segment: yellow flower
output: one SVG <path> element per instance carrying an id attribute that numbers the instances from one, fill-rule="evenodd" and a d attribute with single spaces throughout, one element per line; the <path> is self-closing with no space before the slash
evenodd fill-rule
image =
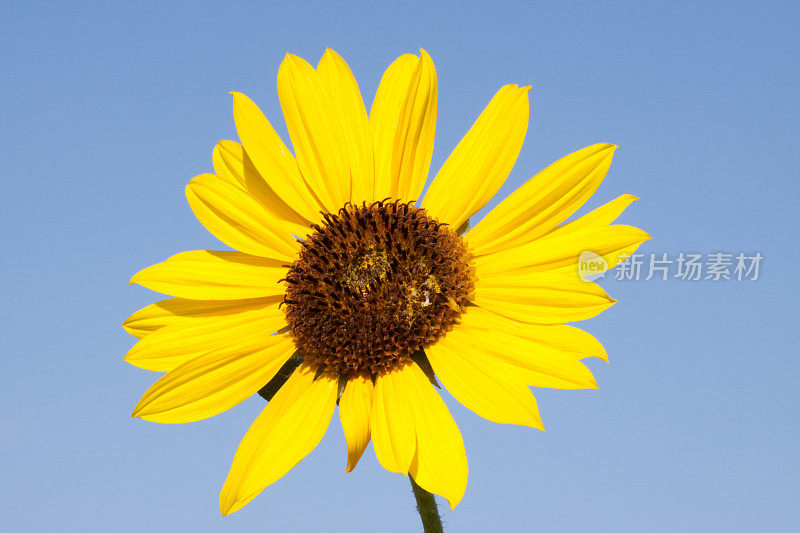
<path id="1" fill-rule="evenodd" d="M 487 420 L 543 429 L 531 387 L 596 388 L 596 381 L 580 359 L 607 356 L 601 344 L 589 334 L 562 323 L 590 318 L 615 303 L 598 285 L 578 278 L 579 253 L 591 250 L 614 267 L 620 254 L 630 254 L 649 236 L 638 228 L 611 224 L 636 197 L 625 195 L 569 223 L 563 223 L 592 195 L 608 171 L 615 145 L 596 144 L 567 155 L 531 178 L 468 231 L 468 220 L 491 199 L 511 172 L 527 131 L 529 87 L 502 86 L 448 158 L 419 203 L 432 157 L 437 109 L 437 78 L 429 54 L 399 56 L 385 71 L 368 115 L 349 65 L 332 50 L 327 50 L 316 69 L 300 57 L 287 55 L 278 72 L 278 93 L 294 151 L 293 155 L 255 104 L 245 94 L 233 93 L 234 118 L 241 143 L 223 140 L 213 150 L 214 173 L 194 177 L 185 188 L 189 205 L 201 223 L 222 242 L 239 251 L 184 251 L 137 273 L 130 282 L 173 296 L 134 313 L 123 326 L 140 340 L 124 358 L 135 367 L 167 373 L 145 392 L 132 416 L 156 422 L 180 423 L 209 418 L 238 404 L 269 384 L 276 392 L 241 441 L 219 499 L 223 515 L 238 510 L 301 461 L 322 439 L 337 404 L 348 447 L 347 472 L 353 469 L 371 438 L 379 463 L 389 471 L 411 475 L 420 487 L 446 498 L 454 508 L 465 493 L 468 467 L 461 434 L 433 384 L 435 375 L 456 399 Z"/>

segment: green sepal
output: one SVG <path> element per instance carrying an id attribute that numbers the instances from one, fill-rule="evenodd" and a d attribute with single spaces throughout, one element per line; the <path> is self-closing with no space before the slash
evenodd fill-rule
<path id="1" fill-rule="evenodd" d="M 470 228 L 470 220 L 468 219 L 463 223 L 462 223 L 456 231 L 457 236 L 463 236 Z"/>
<path id="2" fill-rule="evenodd" d="M 345 389 L 347 382 L 347 378 L 344 376 L 339 376 L 338 383 L 338 388 L 336 404 L 338 406 L 342 395 Z"/>
<path id="3" fill-rule="evenodd" d="M 435 374 L 429 361 L 423 349 L 419 349 L 410 357 L 422 370 L 428 378 L 431 383 L 437 388 L 442 389 L 436 378 Z"/>
<path id="4" fill-rule="evenodd" d="M 277 392 L 289 378 L 297 367 L 303 362 L 303 355 L 296 351 L 284 364 L 267 384 L 262 387 L 257 393 L 267 401 L 270 401 Z"/>

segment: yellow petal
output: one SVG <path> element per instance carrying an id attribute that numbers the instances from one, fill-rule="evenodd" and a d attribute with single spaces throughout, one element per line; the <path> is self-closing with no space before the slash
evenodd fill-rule
<path id="1" fill-rule="evenodd" d="M 212 152 L 212 164 L 217 178 L 247 191 L 247 181 L 243 161 L 245 155 L 244 150 L 241 144 L 235 141 L 227 140 L 220 140 L 215 146 Z M 260 179 L 261 177 L 253 165 L 252 172 Z"/>
<path id="2" fill-rule="evenodd" d="M 329 212 L 337 212 L 350 198 L 351 183 L 347 148 L 335 110 L 335 105 L 326 91 L 318 72 L 303 59 L 288 53 L 279 69 L 277 83 L 280 103 L 302 175 L 324 207 Z"/>
<path id="3" fill-rule="evenodd" d="M 177 324 L 183 324 L 187 325 L 195 321 L 213 317 L 234 314 L 277 305 L 282 299 L 281 295 L 272 297 L 226 301 L 222 300 L 191 300 L 179 298 L 165 299 L 141 309 L 133 314 L 123 323 L 123 327 L 132 335 L 138 338 L 142 338 L 164 327 Z"/>
<path id="4" fill-rule="evenodd" d="M 303 363 L 292 375 L 262 411 L 243 438 L 236 452 L 231 469 L 220 494 L 219 503 L 223 516 L 238 510 L 248 503 L 269 485 L 279 479 L 311 452 L 322 439 L 332 417 L 338 391 L 338 381 L 322 375 L 314 381 L 315 371 Z"/>
<path id="5" fill-rule="evenodd" d="M 374 169 L 372 141 L 366 109 L 357 83 L 348 65 L 340 55 L 328 47 L 317 68 L 323 86 L 327 89 L 332 107 L 332 113 L 338 124 L 338 135 L 342 136 L 347 153 L 352 181 L 352 192 L 349 200 L 355 204 L 374 202 Z"/>
<path id="6" fill-rule="evenodd" d="M 166 374 L 148 389 L 134 409 L 133 416 L 154 422 L 169 423 L 186 423 L 211 417 L 235 406 L 254 394 L 273 377 L 295 350 L 291 336 L 285 335 L 267 336 L 263 336 L 259 348 L 221 347 L 190 360 Z"/>
<path id="7" fill-rule="evenodd" d="M 581 252 L 590 251 L 604 257 L 613 256 L 624 251 L 634 249 L 651 237 L 639 228 L 623 225 L 601 226 L 590 225 L 573 230 L 570 228 L 554 231 L 546 236 L 508 250 L 477 257 L 473 260 L 476 267 L 483 277 L 519 269 L 528 272 L 538 272 L 558 269 L 563 267 L 576 268 Z"/>
<path id="8" fill-rule="evenodd" d="M 374 194 L 377 201 L 390 197 L 394 180 L 392 176 L 392 162 L 394 150 L 394 140 L 397 133 L 399 115 L 402 104 L 407 95 L 409 86 L 420 62 L 419 57 L 412 54 L 404 54 L 391 63 L 383 75 L 373 101 L 369 117 L 369 125 L 373 142 L 374 164 Z"/>
<path id="9" fill-rule="evenodd" d="M 408 472 L 420 487 L 431 493 L 440 495 L 447 499 L 453 510 L 465 494 L 468 476 L 468 465 L 462 437 L 460 432 L 445 404 L 424 373 L 415 363 L 404 368 L 404 386 L 409 390 L 408 399 L 413 414 L 416 437 L 416 452 Z"/>
<path id="10" fill-rule="evenodd" d="M 537 174 L 503 201 L 482 219 L 468 234 L 475 255 L 482 255 L 509 249 L 525 244 L 548 232 L 576 211 L 594 192 L 602 181 L 610 165 L 616 145 L 599 143 L 577 151 L 560 159 Z"/>
<path id="11" fill-rule="evenodd" d="M 413 414 L 410 408 L 410 396 L 411 392 L 404 381 L 406 369 L 415 365 L 408 365 L 400 369 L 391 371 L 377 377 L 375 381 L 373 404 L 370 423 L 373 445 L 377 459 L 384 468 L 390 471 L 403 474 L 407 474 L 414 456 L 416 445 L 415 430 Z"/>
<path id="12" fill-rule="evenodd" d="M 497 364 L 490 358 L 475 357 L 472 350 L 463 350 L 443 340 L 424 349 L 437 376 L 450 393 L 462 404 L 480 416 L 497 423 L 516 424 L 543 429 L 536 401 L 532 393 L 516 374 L 508 372 L 508 368 Z"/>
<path id="13" fill-rule="evenodd" d="M 636 251 L 641 244 L 652 237 L 641 229 L 629 226 L 617 225 L 606 226 L 598 225 L 607 220 L 613 221 L 619 213 L 620 205 L 630 201 L 621 197 L 600 207 L 570 223 L 559 226 L 540 239 L 542 241 L 553 237 L 553 241 L 544 242 L 561 242 L 571 239 L 573 235 L 582 236 L 594 233 L 608 236 L 616 232 L 616 236 L 612 236 L 612 241 L 622 234 L 630 232 L 635 236 L 616 244 L 607 242 L 587 249 L 602 257 L 606 261 L 605 270 L 610 270 Z M 568 262 L 552 271 L 580 277 L 580 265 L 574 262 Z"/>
<path id="14" fill-rule="evenodd" d="M 466 487 L 468 467 L 461 434 L 441 398 L 433 387 L 425 374 L 416 363 L 411 363 L 376 378 L 371 424 L 373 445 L 379 462 L 389 471 L 412 475 L 416 482 L 427 491 L 444 496 L 454 508 L 462 497 Z"/>
<path id="15" fill-rule="evenodd" d="M 170 371 L 199 356 L 217 350 L 225 350 L 229 352 L 251 352 L 263 347 L 266 339 L 286 324 L 284 313 L 278 308 L 277 302 L 270 306 L 217 316 L 210 316 L 200 319 L 175 322 L 148 335 L 133 346 L 124 359 L 134 366 L 155 371 Z"/>
<path id="16" fill-rule="evenodd" d="M 186 197 L 191 208 L 197 218 L 207 230 L 224 243 L 245 253 L 291 262 L 295 259 L 299 244 L 293 236 L 289 227 L 242 189 L 216 177 L 212 174 L 205 174 L 193 178 L 186 187 Z"/>
<path id="17" fill-rule="evenodd" d="M 271 124 L 252 100 L 242 93 L 232 92 L 234 104 L 233 109 L 236 128 L 245 151 L 260 174 L 280 198 L 308 221 L 320 220 L 319 211 L 323 208 L 300 173 L 297 162 L 292 154 L 275 131 Z"/>
<path id="18" fill-rule="evenodd" d="M 293 234 L 302 237 L 306 235 L 312 222 L 301 215 L 285 202 L 281 198 L 261 175 L 256 168 L 249 156 L 238 142 L 227 140 L 221 140 L 215 147 L 212 157 L 214 169 L 218 177 L 246 191 L 266 209 L 283 222 Z"/>
<path id="19" fill-rule="evenodd" d="M 554 272 L 535 272 L 519 274 L 515 271 L 482 277 L 479 269 L 477 273 L 479 279 L 472 301 L 481 307 L 517 321 L 538 324 L 555 324 L 587 319 L 597 315 L 615 303 L 599 285 L 581 280 L 576 271 Z"/>
<path id="20" fill-rule="evenodd" d="M 339 413 L 341 422 L 347 442 L 348 456 L 346 472 L 352 471 L 366 448 L 370 440 L 370 420 L 372 409 L 374 388 L 371 378 L 355 377 L 348 380 L 339 402 Z"/>
<path id="21" fill-rule="evenodd" d="M 382 78 L 374 99 L 369 117 L 374 146 L 375 170 L 375 199 L 383 199 L 389 197 L 408 201 L 418 199 L 426 179 L 433 151 L 437 108 L 438 84 L 434 65 L 428 53 L 422 50 L 420 57 L 408 54 L 400 57 L 388 67 Z"/>
<path id="22" fill-rule="evenodd" d="M 581 363 L 579 359 L 592 355 L 605 355 L 601 347 L 591 347 L 589 339 L 576 333 L 580 331 L 568 326 L 520 324 L 478 307 L 469 307 L 461 316 L 461 323 L 437 342 L 445 342 L 451 349 L 477 361 L 487 361 L 505 368 L 521 382 L 531 386 L 569 389 L 598 387 L 589 369 Z M 595 352 L 583 353 L 574 349 L 583 344 Z M 563 340 L 557 337 L 563 335 Z"/>
<path id="23" fill-rule="evenodd" d="M 551 355 L 555 357 L 567 357 L 578 360 L 589 357 L 596 357 L 608 363 L 607 353 L 601 343 L 589 333 L 573 326 L 563 324 L 543 325 L 526 324 L 521 325 L 480 307 L 469 307 L 460 317 L 460 326 L 480 332 L 503 331 L 510 331 L 512 335 L 524 337 L 531 344 L 531 351 L 544 356 Z"/>
<path id="24" fill-rule="evenodd" d="M 133 276 L 130 283 L 136 283 L 152 290 L 173 296 L 192 299 L 227 300 L 281 295 L 286 291 L 280 281 L 286 274 L 285 262 L 246 254 L 239 252 L 215 251 L 189 251 L 173 255 L 165 261 L 143 269 Z"/>
<path id="25" fill-rule="evenodd" d="M 638 200 L 638 197 L 628 194 L 624 194 L 609 202 L 595 209 L 573 221 L 555 228 L 549 233 L 571 231 L 584 228 L 590 226 L 602 226 L 612 224 L 625 210 L 633 201 Z"/>
<path id="26" fill-rule="evenodd" d="M 519 88 L 515 85 L 506 85 L 500 89 L 447 159 L 426 193 L 422 204 L 432 216 L 454 228 L 458 228 L 493 197 L 505 181 L 514 165 L 521 149 L 528 125 L 529 110 L 528 95 L 530 87 Z"/>

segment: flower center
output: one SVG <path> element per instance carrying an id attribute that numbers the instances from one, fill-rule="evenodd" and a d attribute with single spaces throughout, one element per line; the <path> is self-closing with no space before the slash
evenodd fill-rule
<path id="1" fill-rule="evenodd" d="M 298 349 L 305 361 L 323 371 L 342 376 L 374 376 L 407 364 L 414 352 L 444 335 L 460 314 L 460 308 L 467 303 L 474 289 L 471 259 L 465 242 L 446 226 L 429 217 L 425 210 L 400 201 L 392 203 L 378 202 L 368 206 L 347 205 L 335 214 L 325 214 L 322 226 L 313 225 L 314 232 L 304 241 L 298 258 L 289 269 L 285 299 L 287 319 Z"/>

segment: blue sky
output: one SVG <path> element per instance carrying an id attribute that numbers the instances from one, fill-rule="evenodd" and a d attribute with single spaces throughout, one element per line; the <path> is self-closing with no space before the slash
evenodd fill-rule
<path id="1" fill-rule="evenodd" d="M 130 313 L 159 297 L 127 283 L 131 273 L 181 250 L 222 247 L 192 218 L 182 189 L 190 177 L 210 170 L 211 147 L 221 138 L 236 138 L 228 90 L 247 92 L 284 134 L 274 83 L 279 62 L 290 51 L 315 62 L 328 45 L 348 59 L 369 102 L 384 69 L 397 55 L 423 47 L 433 55 L 439 78 L 439 113 L 434 172 L 498 87 L 506 83 L 531 84 L 531 121 L 523 150 L 500 199 L 554 159 L 596 141 L 620 144 L 611 171 L 588 208 L 629 192 L 641 197 L 622 218 L 654 235 L 642 253 L 760 253 L 764 256 L 758 281 L 606 280 L 601 283 L 621 302 L 596 319 L 580 324 L 604 341 L 612 363 L 590 362 L 601 388 L 596 391 L 536 390 L 547 432 L 487 423 L 445 396 L 465 439 L 471 469 L 467 494 L 455 512 L 444 512 L 448 531 L 791 531 L 797 526 L 800 489 L 797 329 L 797 203 L 800 180 L 798 28 L 800 7 L 796 2 L 543 2 L 490 3 L 269 2 L 4 3 L 0 20 L 0 142 L 4 148 L 2 209 L 3 279 L 0 440 L 2 520 L 9 531 L 368 531 L 412 531 L 419 528 L 406 478 L 381 470 L 370 447 L 355 473 L 344 475 L 345 445 L 337 419 L 316 452 L 242 511 L 222 520 L 216 499 L 238 441 L 264 402 L 257 397 L 211 420 L 174 427 L 129 419 L 131 408 L 156 376 L 121 361 L 133 341 L 119 326 Z"/>

